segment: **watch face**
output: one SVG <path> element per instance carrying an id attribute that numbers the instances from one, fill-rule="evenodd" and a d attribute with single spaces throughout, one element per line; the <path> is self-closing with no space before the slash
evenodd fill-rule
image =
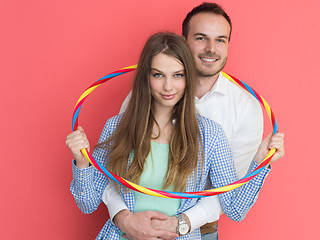
<path id="1" fill-rule="evenodd" d="M 180 235 L 184 235 L 188 233 L 189 229 L 188 225 L 184 223 L 179 226 L 179 231 Z"/>

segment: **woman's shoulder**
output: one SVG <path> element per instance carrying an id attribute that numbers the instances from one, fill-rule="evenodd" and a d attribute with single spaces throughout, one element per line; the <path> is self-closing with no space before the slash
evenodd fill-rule
<path id="1" fill-rule="evenodd" d="M 223 131 L 221 125 L 214 121 L 208 118 L 201 115 L 197 114 L 197 122 L 198 120 L 199 129 L 201 133 L 204 132 L 217 133 Z"/>
<path id="2" fill-rule="evenodd" d="M 109 138 L 111 135 L 115 130 L 117 126 L 121 119 L 122 115 L 123 114 L 119 114 L 112 117 L 107 120 L 101 133 L 99 140 L 99 142 L 102 142 Z"/>
<path id="3" fill-rule="evenodd" d="M 216 147 L 221 148 L 222 148 L 224 152 L 225 150 L 230 148 L 229 145 L 227 138 L 223 129 L 220 125 L 212 120 L 209 119 L 200 115 L 197 115 L 197 116 L 201 138 L 204 150 L 212 153 L 215 152 Z"/>
<path id="4" fill-rule="evenodd" d="M 123 115 L 124 114 L 119 114 L 117 115 L 116 115 L 108 119 L 105 124 L 104 129 L 105 130 L 114 130 L 116 128 L 120 121 Z"/>
<path id="5" fill-rule="evenodd" d="M 118 114 L 112 117 L 107 120 L 107 123 L 114 124 L 115 124 L 119 123 L 123 115 L 123 113 L 119 113 L 121 114 Z"/>

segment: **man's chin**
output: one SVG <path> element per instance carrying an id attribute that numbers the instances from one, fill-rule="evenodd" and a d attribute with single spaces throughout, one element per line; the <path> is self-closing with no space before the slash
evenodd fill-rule
<path id="1" fill-rule="evenodd" d="M 216 76 L 221 70 L 213 72 L 208 72 L 198 71 L 197 74 L 198 77 L 203 77 L 208 78 Z"/>
<path id="2" fill-rule="evenodd" d="M 198 77 L 203 77 L 208 78 L 216 76 L 221 72 L 225 65 L 226 60 L 225 62 L 224 60 L 224 64 L 220 65 L 221 66 L 216 66 L 216 68 L 214 69 L 207 69 L 207 71 L 197 69 L 197 73 Z"/>

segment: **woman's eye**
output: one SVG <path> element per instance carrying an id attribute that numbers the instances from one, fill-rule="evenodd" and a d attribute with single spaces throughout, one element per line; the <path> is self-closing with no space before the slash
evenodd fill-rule
<path id="1" fill-rule="evenodd" d="M 174 75 L 176 78 L 180 78 L 184 76 L 183 74 L 176 74 Z"/>
<path id="2" fill-rule="evenodd" d="M 162 74 L 158 73 L 154 73 L 153 76 L 156 77 L 162 77 Z"/>

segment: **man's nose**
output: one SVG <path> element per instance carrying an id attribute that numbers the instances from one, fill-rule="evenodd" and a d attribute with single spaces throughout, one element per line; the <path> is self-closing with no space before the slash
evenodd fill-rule
<path id="1" fill-rule="evenodd" d="M 205 49 L 206 53 L 207 52 L 215 53 L 216 49 L 216 47 L 214 41 L 207 41 Z"/>

